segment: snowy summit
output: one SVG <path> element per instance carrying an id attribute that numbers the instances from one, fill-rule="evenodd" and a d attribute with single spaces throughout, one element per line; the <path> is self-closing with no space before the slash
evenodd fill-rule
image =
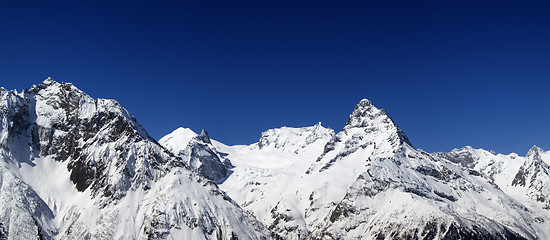
<path id="1" fill-rule="evenodd" d="M 42 83 L 22 92 L 0 89 L 0 239 L 431 239 L 550 239 L 550 152 L 534 146 L 524 157 L 517 154 L 504 155 L 467 146 L 447 152 L 430 153 L 414 148 L 410 140 L 384 110 L 376 108 L 371 101 L 363 99 L 353 108 L 343 129 L 335 131 L 319 124 L 299 128 L 283 127 L 267 130 L 260 134 L 257 142 L 250 145 L 230 146 L 210 138 L 204 129 L 198 134 L 187 128 L 180 127 L 156 142 L 129 112 L 114 100 L 93 98 L 69 83 L 59 83 L 49 78 Z"/>

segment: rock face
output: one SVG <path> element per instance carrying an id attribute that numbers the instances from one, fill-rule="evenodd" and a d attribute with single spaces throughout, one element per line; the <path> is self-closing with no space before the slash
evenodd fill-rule
<path id="1" fill-rule="evenodd" d="M 525 161 L 516 174 L 512 182 L 512 186 L 523 189 L 528 197 L 532 200 L 539 202 L 543 205 L 543 209 L 550 210 L 550 165 L 549 167 L 550 154 L 535 146 L 526 154 Z M 545 156 L 546 161 L 542 158 Z"/>
<path id="2" fill-rule="evenodd" d="M 20 93 L 0 89 L 0 224 L 0 239 L 152 239 L 174 238 L 179 239 L 210 239 L 223 238 L 260 239 L 270 235 L 263 225 L 247 214 L 211 181 L 193 172 L 190 164 L 160 146 L 131 115 L 114 100 L 93 99 L 69 83 L 59 83 L 47 78 L 42 84 Z M 198 149 L 208 139 L 200 136 L 194 140 Z M 203 158 L 202 151 L 192 151 L 194 158 Z M 206 177 L 216 178 L 221 176 L 205 174 Z"/>
<path id="3" fill-rule="evenodd" d="M 536 148 L 531 150 L 524 158 L 516 154 L 502 155 L 468 147 L 454 150 L 448 153 L 428 153 L 414 148 L 410 141 L 385 112 L 373 106 L 370 101 L 365 99 L 359 102 L 351 114 L 345 127 L 337 133 L 318 124 L 312 127 L 271 129 L 262 133 L 258 143 L 247 146 L 228 146 L 212 140 L 215 151 L 226 158 L 230 158 L 233 165 L 232 174 L 219 185 L 232 199 L 251 212 L 270 229 L 286 239 L 525 239 L 550 239 L 548 201 L 548 153 Z"/>

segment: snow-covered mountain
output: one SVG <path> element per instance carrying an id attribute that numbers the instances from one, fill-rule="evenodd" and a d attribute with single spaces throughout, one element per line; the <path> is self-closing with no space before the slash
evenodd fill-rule
<path id="1" fill-rule="evenodd" d="M 237 239 L 256 239 L 269 238 L 271 233 L 251 215 L 245 212 L 210 180 L 204 177 L 220 178 L 220 175 L 204 173 L 198 165 L 198 175 L 193 160 L 189 162 L 176 156 L 158 144 L 130 114 L 114 100 L 94 99 L 68 83 L 59 83 L 49 78 L 41 84 L 20 92 L 0 89 L 0 239 Z M 194 142 L 190 157 L 204 162 L 203 146 L 210 144 L 206 133 L 190 140 Z"/>
<path id="2" fill-rule="evenodd" d="M 191 130 L 186 128 L 178 128 L 173 132 L 160 139 L 159 143 L 178 156 L 181 157 L 190 169 L 213 181 L 218 181 L 224 179 L 228 173 L 228 168 L 232 167 L 230 162 L 227 158 L 222 162 L 222 158 L 217 151 L 215 151 L 211 141 L 206 131 L 203 129 L 199 136 Z"/>
<path id="3" fill-rule="evenodd" d="M 414 148 L 409 140 L 383 109 L 376 109 L 369 100 L 362 100 L 350 115 L 346 126 L 337 133 L 318 124 L 312 127 L 296 128 L 285 127 L 264 131 L 257 143 L 247 146 L 228 146 L 216 141 L 211 141 L 216 155 L 223 161 L 229 158 L 233 166 L 225 179 L 219 182 L 220 188 L 245 209 L 251 212 L 270 229 L 286 239 L 527 239 L 550 239 L 550 211 L 548 207 L 549 179 L 548 157 L 550 153 L 534 147 L 524 158 L 515 154 L 503 155 L 469 147 L 454 150 L 448 153 L 428 153 Z M 177 139 L 191 139 L 189 131 L 176 130 L 161 143 L 175 152 L 188 146 L 188 141 L 184 141 L 178 146 Z"/>
<path id="4" fill-rule="evenodd" d="M 546 152 L 535 146 L 528 151 L 525 157 L 519 156 L 514 153 L 507 155 L 497 154 L 480 149 L 474 149 L 470 147 L 466 147 L 459 149 L 455 149 L 448 153 L 434 153 L 439 156 L 461 165 L 469 170 L 471 174 L 478 175 L 483 178 L 488 182 L 499 188 L 507 194 L 525 204 L 536 213 L 548 214 L 550 210 L 550 151 Z M 543 221 L 543 218 L 537 218 L 537 221 Z"/>
<path id="5" fill-rule="evenodd" d="M 285 127 L 263 131 L 258 142 L 250 145 L 229 146 L 209 138 L 205 130 L 198 135 L 189 129 L 180 128 L 156 142 L 130 113 L 113 100 L 94 99 L 70 84 L 46 79 L 43 83 L 21 92 L 0 89 L 0 239 L 345 239 L 550 239 L 550 152 L 534 146 L 524 157 L 517 154 L 504 155 L 467 147 L 444 153 L 430 153 L 414 148 L 411 142 L 384 110 L 378 109 L 368 100 L 360 101 L 350 115 L 344 128 L 338 133 L 321 125 L 299 128 Z"/>

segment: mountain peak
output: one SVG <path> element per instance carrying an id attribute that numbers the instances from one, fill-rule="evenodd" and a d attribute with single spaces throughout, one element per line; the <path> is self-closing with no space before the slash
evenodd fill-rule
<path id="1" fill-rule="evenodd" d="M 373 120 L 378 117 L 382 116 L 386 116 L 385 110 L 376 108 L 369 99 L 362 99 L 355 107 L 353 111 L 350 115 L 346 124 L 346 126 L 355 127 L 365 127 L 371 125 Z"/>
<path id="2" fill-rule="evenodd" d="M 242 210 L 223 192 L 215 184 L 193 172 L 183 159 L 170 153 L 151 138 L 133 116 L 114 100 L 99 99 L 95 100 L 69 83 L 58 83 L 49 78 L 19 95 L 14 89 L 8 97 L 4 91 L 0 99 L 0 177 L 0 239 L 19 239 L 29 235 L 34 239 L 116 239 L 169 238 L 182 239 L 188 236 L 199 239 L 260 239 L 270 233 L 266 228 Z M 216 180 L 225 176 L 227 171 L 213 150 L 206 147 L 193 151 L 191 157 L 199 158 L 206 169 L 199 168 L 198 173 Z"/>
<path id="3" fill-rule="evenodd" d="M 50 77 L 47 77 L 43 82 L 38 85 L 33 85 L 30 89 L 31 92 L 33 92 L 37 93 L 43 90 L 46 90 L 46 92 L 54 94 L 58 93 L 59 91 L 66 92 L 77 92 L 79 96 L 80 95 L 88 95 L 79 89 L 73 84 L 68 82 L 61 82 L 61 83 L 56 81 Z"/>
<path id="4" fill-rule="evenodd" d="M 180 127 L 163 137 L 158 141 L 160 144 L 172 152 L 178 154 L 184 150 L 192 139 L 198 136 L 195 132 L 188 128 Z"/>
<path id="5" fill-rule="evenodd" d="M 470 146 L 465 146 L 461 148 L 456 148 L 452 150 L 449 152 L 441 152 L 433 153 L 433 155 L 444 158 L 454 163 L 458 163 L 465 167 L 472 168 L 475 166 L 479 158 L 475 153 L 477 150 Z"/>
<path id="6" fill-rule="evenodd" d="M 527 158 L 535 159 L 540 158 L 541 153 L 542 153 L 545 151 L 535 145 L 528 151 L 528 153 L 526 155 Z"/>
<path id="7" fill-rule="evenodd" d="M 357 104 L 356 109 L 357 107 L 358 106 L 367 106 L 372 105 L 372 102 L 368 99 L 363 99 Z"/>
<path id="8" fill-rule="evenodd" d="M 54 78 L 48 77 L 41 83 L 45 85 L 50 85 L 58 83 L 53 79 Z"/>
<path id="9" fill-rule="evenodd" d="M 390 134 L 395 134 L 395 136 L 390 138 L 397 140 L 398 138 L 400 143 L 406 143 L 411 146 L 412 145 L 406 136 L 390 117 L 386 113 L 385 109 L 379 109 L 374 106 L 370 100 L 366 99 L 362 99 L 355 107 L 353 111 L 350 115 L 346 124 L 344 128 L 344 132 L 345 132 L 354 128 L 359 128 L 363 129 L 367 132 L 386 132 Z"/>
<path id="10" fill-rule="evenodd" d="M 189 128 L 179 127 L 171 133 L 166 136 L 168 136 L 176 134 L 178 135 L 185 136 L 190 139 L 191 138 L 197 136 L 198 136 L 194 131 Z"/>
<path id="11" fill-rule="evenodd" d="M 201 131 L 200 136 L 199 134 L 198 139 L 206 143 L 211 143 L 211 141 L 206 130 L 203 128 Z"/>

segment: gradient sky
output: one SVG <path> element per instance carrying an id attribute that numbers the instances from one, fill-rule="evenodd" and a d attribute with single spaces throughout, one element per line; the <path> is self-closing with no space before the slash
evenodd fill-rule
<path id="1" fill-rule="evenodd" d="M 466 145 L 504 153 L 517 152 L 523 156 L 533 144 L 550 151 L 550 3 L 546 1 L 226 1 L 195 0 L 191 1 L 73 1 L 61 2 L 3 1 L 0 5 L 0 85 L 8 89 L 26 89 L 50 76 L 60 82 L 71 82 L 95 98 L 114 98 L 132 113 L 156 140 L 180 126 L 191 128 L 198 133 L 204 127 L 213 138 L 229 144 L 249 144 L 257 141 L 262 131 L 281 126 L 303 127 L 322 122 L 324 126 L 338 130 L 343 127 L 355 104 L 366 97 L 380 108 L 384 108 L 417 147 L 430 151 L 446 151 Z"/>

